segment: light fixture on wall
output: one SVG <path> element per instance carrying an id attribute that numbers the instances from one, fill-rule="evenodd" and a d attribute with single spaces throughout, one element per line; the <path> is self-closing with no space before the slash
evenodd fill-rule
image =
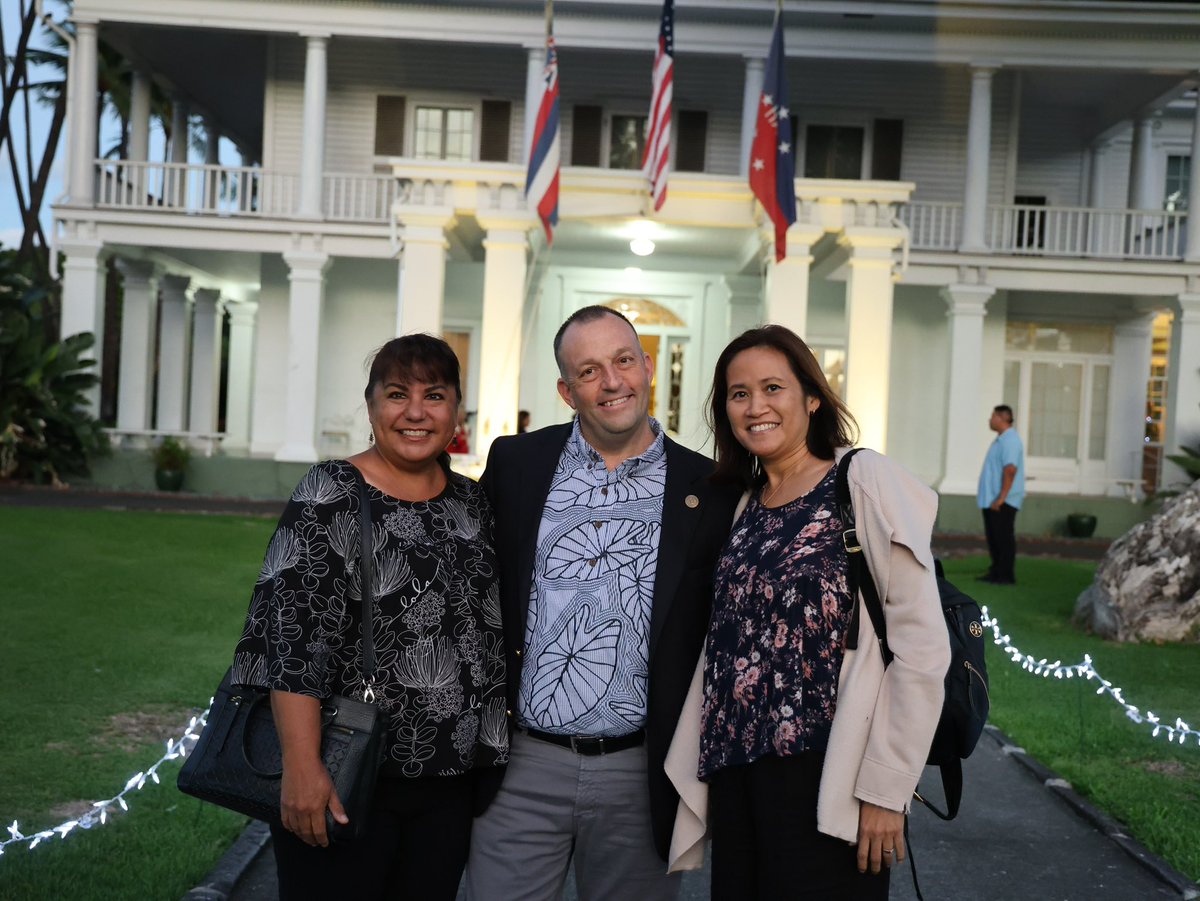
<path id="1" fill-rule="evenodd" d="M 639 236 L 630 241 L 630 249 L 633 254 L 640 256 L 648 256 L 654 252 L 656 246 L 654 242 L 648 238 Z"/>

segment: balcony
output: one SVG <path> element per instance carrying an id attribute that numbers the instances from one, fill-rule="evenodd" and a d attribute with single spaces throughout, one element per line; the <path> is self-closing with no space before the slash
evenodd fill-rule
<path id="1" fill-rule="evenodd" d="M 1175 211 L 1054 207 L 1007 204 L 989 206 L 985 232 L 986 244 L 992 253 L 1012 256 L 1167 261 L 1183 260 L 1185 250 L 1187 213 Z M 899 209 L 899 218 L 909 229 L 912 250 L 956 252 L 961 244 L 963 204 L 950 202 L 913 202 Z"/>
<path id="2" fill-rule="evenodd" d="M 388 174 L 324 174 L 322 221 L 382 226 L 426 210 L 462 214 L 524 212 L 524 167 L 510 164 L 393 159 Z M 173 213 L 194 217 L 296 219 L 299 202 L 299 175 L 250 167 L 97 159 L 97 209 Z M 988 207 L 984 238 L 991 253 L 1019 257 L 1154 261 L 1179 261 L 1185 257 L 1187 214 L 1175 211 L 1083 208 L 1007 204 Z M 909 201 L 913 185 L 896 182 L 796 179 L 798 223 L 832 231 L 853 226 L 907 227 L 912 251 L 957 253 L 962 240 L 963 204 L 956 202 Z M 741 178 L 706 174 L 678 173 L 672 176 L 669 200 L 657 217 L 664 222 L 696 227 L 753 228 L 760 224 L 747 184 Z M 648 206 L 644 180 L 638 172 L 579 167 L 563 169 L 560 217 L 569 220 L 635 218 L 647 215 Z"/>

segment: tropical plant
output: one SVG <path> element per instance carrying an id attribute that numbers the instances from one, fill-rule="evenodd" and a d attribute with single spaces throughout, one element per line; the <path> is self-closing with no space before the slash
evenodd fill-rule
<path id="1" fill-rule="evenodd" d="M 1183 453 L 1167 455 L 1167 459 L 1174 463 L 1183 470 L 1194 481 L 1200 478 L 1200 449 L 1181 444 L 1180 448 Z"/>
<path id="2" fill-rule="evenodd" d="M 151 457 L 157 469 L 182 472 L 187 468 L 191 455 L 189 448 L 173 436 L 166 436 L 151 450 Z"/>
<path id="3" fill-rule="evenodd" d="M 11 250 L 0 250 L 0 476 L 61 485 L 63 476 L 88 474 L 90 458 L 108 452 L 108 441 L 98 422 L 88 411 L 85 392 L 99 382 L 94 360 L 87 355 L 94 343 L 94 335 L 85 332 L 57 341 L 46 324 L 52 292 L 57 286 L 41 279 L 33 261 Z"/>

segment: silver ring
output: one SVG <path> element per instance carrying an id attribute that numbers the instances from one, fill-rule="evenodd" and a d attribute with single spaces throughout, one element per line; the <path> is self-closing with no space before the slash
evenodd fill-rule
<path id="1" fill-rule="evenodd" d="M 894 848 L 890 849 L 882 849 L 883 853 L 886 854 L 890 854 L 894 853 Z"/>

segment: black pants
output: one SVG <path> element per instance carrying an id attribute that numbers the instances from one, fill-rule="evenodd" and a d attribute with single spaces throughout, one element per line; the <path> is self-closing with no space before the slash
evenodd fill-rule
<path id="1" fill-rule="evenodd" d="M 998 511 L 987 508 L 982 509 L 985 532 L 991 563 L 989 574 L 997 581 L 1011 582 L 1015 581 L 1014 569 L 1016 552 L 1015 531 L 1015 520 L 1018 510 L 1005 502 Z"/>
<path id="2" fill-rule="evenodd" d="M 380 778 L 367 832 L 355 841 L 323 848 L 310 846 L 280 827 L 271 827 L 278 874 L 281 901 L 331 901 L 338 898 L 371 899 L 424 899 L 453 901 L 467 861 L 472 816 L 472 790 L 469 775 L 413 779 Z"/>
<path id="3" fill-rule="evenodd" d="M 886 867 L 877 876 L 857 872 L 857 847 L 817 831 L 817 797 L 824 755 L 818 752 L 804 752 L 793 757 L 764 757 L 750 764 L 718 771 L 710 781 L 709 809 L 712 843 L 712 901 L 749 901 L 753 899 L 810 899 L 814 901 L 887 901 L 891 875 Z"/>

